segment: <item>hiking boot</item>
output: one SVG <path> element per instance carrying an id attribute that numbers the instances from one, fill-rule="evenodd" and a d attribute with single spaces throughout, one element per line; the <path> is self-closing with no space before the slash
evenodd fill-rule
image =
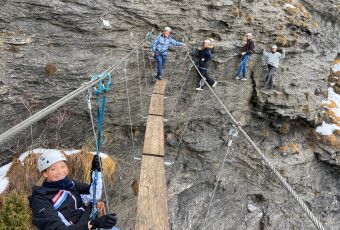
<path id="1" fill-rule="evenodd" d="M 217 83 L 217 81 L 215 81 L 215 82 L 212 86 L 212 87 L 216 87 Z"/>
<path id="2" fill-rule="evenodd" d="M 154 79 L 153 77 L 152 83 L 156 83 L 157 79 L 156 76 Z"/>
<path id="3" fill-rule="evenodd" d="M 156 79 L 161 80 L 162 80 L 162 76 L 160 76 Z"/>
<path id="4" fill-rule="evenodd" d="M 243 81 L 247 80 L 247 78 L 243 78 L 245 77 L 241 78 L 241 80 L 245 80 Z"/>
<path id="5" fill-rule="evenodd" d="M 194 90 L 200 91 L 204 90 L 200 87 L 199 87 Z"/>
<path id="6" fill-rule="evenodd" d="M 262 89 L 266 86 L 260 86 L 257 88 Z"/>
<path id="7" fill-rule="evenodd" d="M 235 80 L 239 80 L 240 78 L 241 77 L 237 76 L 233 78 L 237 79 Z"/>

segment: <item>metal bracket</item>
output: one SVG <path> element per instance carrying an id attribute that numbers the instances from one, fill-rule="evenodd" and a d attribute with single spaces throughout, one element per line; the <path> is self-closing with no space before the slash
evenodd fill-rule
<path id="1" fill-rule="evenodd" d="M 162 97 L 165 99 L 167 99 L 167 97 L 165 96 Z"/>
<path id="2" fill-rule="evenodd" d="M 173 162 L 164 162 L 164 165 L 166 166 L 170 166 L 175 163 Z"/>
<path id="3" fill-rule="evenodd" d="M 125 69 L 127 65 L 127 61 L 125 59 L 122 63 L 122 64 Z"/>
<path id="4" fill-rule="evenodd" d="M 163 122 L 166 122 L 170 119 L 165 119 L 166 118 L 162 119 L 165 121 Z"/>
<path id="5" fill-rule="evenodd" d="M 149 116 L 145 116 L 141 115 L 142 119 L 147 119 L 148 117 Z"/>
<path id="6" fill-rule="evenodd" d="M 138 157 L 137 158 L 134 154 L 134 160 L 140 160 L 141 162 L 142 159 Z"/>
<path id="7" fill-rule="evenodd" d="M 237 125 L 233 124 L 232 128 L 230 129 L 229 134 L 230 136 L 234 137 L 238 136 L 239 129 Z M 229 148 L 232 144 L 232 137 L 228 142 L 228 143 Z"/>

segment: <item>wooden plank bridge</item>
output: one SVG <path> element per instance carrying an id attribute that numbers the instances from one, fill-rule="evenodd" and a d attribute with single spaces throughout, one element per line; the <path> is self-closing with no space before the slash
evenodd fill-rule
<path id="1" fill-rule="evenodd" d="M 169 230 L 169 222 L 167 202 L 166 181 L 165 177 L 164 156 L 164 117 L 163 102 L 166 83 L 166 79 L 156 81 L 156 83 L 151 98 L 149 112 L 147 122 L 141 166 L 139 190 L 138 197 L 136 221 L 135 226 L 135 230 Z"/>

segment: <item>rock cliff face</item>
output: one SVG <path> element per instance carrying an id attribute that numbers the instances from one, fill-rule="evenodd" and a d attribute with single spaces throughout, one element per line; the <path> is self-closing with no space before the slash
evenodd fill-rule
<path id="1" fill-rule="evenodd" d="M 212 1 L 145 1 L 139 0 L 119 1 L 55 0 L 51 1 L 31 0 L 1 0 L 0 23 L 0 111 L 1 133 L 38 110 L 53 102 L 75 89 L 95 75 L 101 73 L 123 57 L 144 38 L 151 29 L 155 28 L 154 38 L 166 25 L 173 29 L 172 38 L 187 43 L 190 50 L 209 37 L 214 38 L 214 51 L 209 72 L 218 83 L 216 92 L 237 120 L 245 124 L 245 129 L 299 194 L 327 229 L 337 229 L 340 224 L 339 196 L 340 192 L 338 150 L 320 145 L 312 146 L 308 133 L 318 124 L 321 102 L 326 96 L 327 80 L 332 62 L 340 53 L 339 2 L 334 0 L 321 1 L 311 0 L 295 1 L 294 9 L 283 1 L 228 0 Z M 166 159 L 176 163 L 166 168 L 169 212 L 172 229 L 201 229 L 207 209 L 210 196 L 225 154 L 230 122 L 225 112 L 208 90 L 204 90 L 196 97 L 197 76 L 193 69 L 189 70 L 190 63 L 179 47 L 172 47 L 166 64 L 164 77 L 172 80 L 168 85 L 165 103 L 165 116 L 170 120 L 165 124 L 166 150 Z M 235 139 L 218 187 L 206 229 L 315 229 L 311 222 L 243 137 L 239 136 Z M 134 149 L 131 140 L 124 69 L 122 65 L 112 71 L 113 83 L 109 92 L 105 115 L 102 150 L 111 154 L 118 160 L 116 186 L 112 193 L 111 207 L 118 213 L 120 229 L 133 229 L 137 199 L 131 186 L 135 179 L 139 179 L 139 162 L 133 160 L 133 155 L 141 155 L 146 122 L 141 115 L 147 115 L 150 98 L 146 95 L 152 91 L 151 79 L 155 72 L 155 62 L 149 59 L 150 42 L 147 40 L 139 52 L 130 56 L 126 63 L 134 138 Z M 37 124 L 17 138 L 1 148 L 1 163 L 11 160 L 12 156 L 31 144 L 32 138 L 35 145 L 70 148 L 87 144 L 94 149 L 91 127 L 85 98 L 78 98 Z M 282 60 L 274 79 L 274 91 L 259 90 L 258 86 L 262 84 L 266 73 L 265 65 L 257 51 L 247 64 L 247 81 L 234 81 L 241 60 L 232 45 L 248 32 L 253 33 L 256 48 L 264 47 L 268 52 L 273 43 L 286 50 L 286 58 Z M 191 108 L 197 97 L 197 105 L 193 112 L 178 152 L 176 150 Z M 109 21 L 110 25 L 104 26 L 103 20 Z"/>

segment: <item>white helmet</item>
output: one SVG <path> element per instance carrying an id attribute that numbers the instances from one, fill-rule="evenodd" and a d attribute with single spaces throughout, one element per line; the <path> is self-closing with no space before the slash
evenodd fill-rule
<path id="1" fill-rule="evenodd" d="M 271 49 L 275 49 L 279 48 L 275 45 L 271 47 L 273 48 Z"/>
<path id="2" fill-rule="evenodd" d="M 53 164 L 60 161 L 67 161 L 66 157 L 62 153 L 58 152 L 51 153 L 49 152 L 47 153 L 43 153 L 39 158 L 37 163 L 39 171 L 41 172 L 43 171 Z"/>
<path id="3" fill-rule="evenodd" d="M 246 36 L 251 36 L 252 38 L 252 34 L 251 33 L 247 33 Z"/>
<path id="4" fill-rule="evenodd" d="M 204 43 L 212 44 L 211 43 L 211 41 L 209 40 L 205 40 Z"/>
<path id="5" fill-rule="evenodd" d="M 168 31 L 171 32 L 171 28 L 170 27 L 166 27 L 165 26 L 164 31 Z"/>

